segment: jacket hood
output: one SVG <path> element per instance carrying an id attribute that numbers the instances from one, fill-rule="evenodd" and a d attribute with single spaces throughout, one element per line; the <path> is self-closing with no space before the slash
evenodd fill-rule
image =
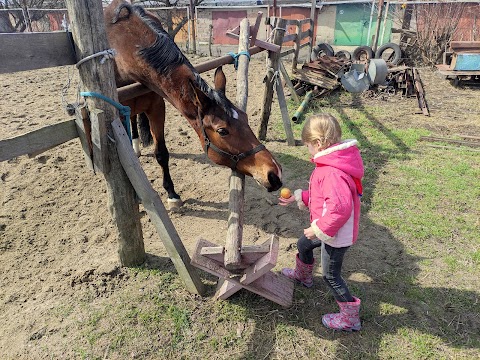
<path id="1" fill-rule="evenodd" d="M 361 179 L 364 174 L 364 168 L 362 159 L 357 144 L 358 144 L 357 140 L 349 139 L 350 140 L 345 140 L 317 153 L 312 160 L 317 166 L 332 166 L 348 174 L 354 178 Z"/>

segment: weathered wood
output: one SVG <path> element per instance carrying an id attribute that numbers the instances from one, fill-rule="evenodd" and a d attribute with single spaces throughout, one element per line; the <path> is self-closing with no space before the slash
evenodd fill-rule
<path id="1" fill-rule="evenodd" d="M 305 69 L 297 69 L 294 75 L 294 77 L 304 82 L 311 83 L 309 84 L 317 85 L 323 88 L 330 89 L 330 90 L 340 86 L 339 80 L 328 78 L 330 77 L 323 76 L 318 72 Z"/>
<path id="2" fill-rule="evenodd" d="M 220 299 L 226 299 L 235 293 L 239 290 L 238 286 L 256 294 L 266 298 L 285 307 L 291 306 L 293 298 L 294 283 L 289 279 L 283 275 L 274 273 L 269 271 L 251 283 L 247 284 L 243 284 L 239 281 L 240 277 L 224 268 L 223 263 L 208 258 L 204 256 L 200 255 L 201 249 L 207 247 L 216 247 L 216 245 L 204 239 L 198 239 L 196 249 L 191 259 L 192 264 L 201 269 L 220 278 L 218 284 L 215 298 Z"/>
<path id="3" fill-rule="evenodd" d="M 76 61 L 69 33 L 62 31 L 57 32 L 41 33 L 12 33 L 0 34 L 0 74 L 21 71 L 75 64 Z"/>
<path id="4" fill-rule="evenodd" d="M 116 143 L 120 161 L 128 177 L 158 233 L 177 271 L 184 282 L 188 291 L 195 293 L 200 295 L 204 293 L 204 287 L 196 271 L 190 263 L 190 258 L 158 194 L 153 188 L 151 184 L 143 170 L 138 158 L 134 152 L 127 134 L 120 120 L 116 119 L 112 124 L 112 128 Z"/>
<path id="5" fill-rule="evenodd" d="M 270 246 L 269 241 L 261 245 L 243 245 L 241 249 L 242 262 L 241 267 L 242 269 L 246 268 L 255 262 L 259 259 L 264 255 L 269 252 Z M 207 247 L 200 250 L 201 255 L 221 263 L 224 261 L 224 247 L 220 246 L 216 246 L 212 247 Z"/>
<path id="6" fill-rule="evenodd" d="M 428 116 L 430 115 L 427 103 L 425 97 L 425 95 L 423 87 L 418 70 L 415 67 L 413 71 L 414 77 L 414 85 L 416 90 L 416 94 L 418 103 L 421 110 L 424 115 Z"/>
<path id="7" fill-rule="evenodd" d="M 450 143 L 467 146 L 476 147 L 480 147 L 480 142 L 476 141 L 463 140 L 447 138 L 442 137 L 428 136 L 421 136 L 419 140 L 424 141 L 441 142 Z"/>
<path id="8" fill-rule="evenodd" d="M 274 83 L 274 77 L 276 77 L 278 73 L 278 61 L 280 58 L 280 53 L 269 52 L 268 56 L 267 73 L 265 79 L 264 101 L 262 108 L 261 123 L 258 132 L 258 138 L 261 140 L 266 140 L 268 121 L 270 116 L 273 97 Z M 286 19 L 278 19 L 278 22 L 275 27 L 275 31 L 273 41 L 274 44 L 281 46 L 286 29 Z"/>
<path id="9" fill-rule="evenodd" d="M 284 94 L 283 87 L 280 81 L 276 80 L 276 89 L 278 100 L 279 106 L 281 111 L 282 119 L 287 140 L 287 144 L 290 146 L 295 146 L 295 141 L 291 125 L 287 107 Z M 296 94 L 295 90 L 292 92 Z"/>
<path id="10" fill-rule="evenodd" d="M 250 35 L 251 37 L 250 42 L 250 46 L 254 46 L 257 38 L 258 32 L 261 22 L 261 20 L 263 13 L 259 11 L 256 18 L 255 25 L 250 27 Z"/>
<path id="11" fill-rule="evenodd" d="M 290 34 L 285 36 L 282 41 L 283 41 L 283 43 L 289 42 L 292 41 L 296 42 L 298 37 L 298 36 L 295 32 L 294 34 Z M 294 51 L 295 53 L 295 49 L 293 49 Z"/>
<path id="12" fill-rule="evenodd" d="M 292 70 L 293 70 L 297 69 L 298 59 L 299 54 L 300 50 L 301 40 L 301 26 L 297 26 L 296 29 L 296 36 L 294 44 L 294 51 L 295 49 L 294 56 L 292 62 Z"/>
<path id="13" fill-rule="evenodd" d="M 251 283 L 263 276 L 275 267 L 278 256 L 279 245 L 279 241 L 278 236 L 272 235 L 271 239 L 268 242 L 269 248 L 269 252 L 260 258 L 254 263 L 243 271 L 243 274 L 239 280 L 239 283 L 236 283 L 232 288 L 231 284 L 227 286 L 228 296 L 232 296 L 235 292 L 240 290 L 243 286 Z M 217 292 L 218 297 L 224 297 L 225 295 L 222 290 Z M 220 287 L 224 287 L 221 284 Z"/>
<path id="14" fill-rule="evenodd" d="M 245 176 L 237 171 L 232 170 L 230 178 L 229 208 L 230 212 L 229 216 L 224 258 L 224 264 L 227 269 L 236 269 L 242 262 L 241 252 L 243 232 L 244 214 L 244 208 Z M 240 110 L 246 111 L 248 95 L 248 71 L 249 59 L 245 56 L 238 57 L 237 80 L 237 104 Z M 240 24 L 240 31 L 238 53 L 240 53 L 247 50 L 249 45 L 249 32 L 250 28 L 248 19 L 243 19 Z"/>
<path id="15" fill-rule="evenodd" d="M 295 103 L 299 104 L 300 102 L 300 100 L 297 93 L 296 92 L 289 76 L 285 68 L 282 60 L 280 58 L 279 60 L 279 68 L 281 72 L 283 78 L 288 87 L 295 102 Z"/>
<path id="16" fill-rule="evenodd" d="M 94 171 L 93 156 L 93 145 L 91 139 L 91 124 L 85 107 L 77 107 L 75 113 L 76 116 L 75 121 L 84 156 L 88 169 Z"/>
<path id="17" fill-rule="evenodd" d="M 257 39 L 254 40 L 254 45 L 266 50 L 275 52 L 279 52 L 280 50 L 280 46 L 273 44 L 263 40 Z M 235 34 L 231 32 L 227 32 L 226 34 L 227 36 L 235 39 L 239 39 L 239 35 Z"/>
<path id="18" fill-rule="evenodd" d="M 92 139 L 94 146 L 94 160 L 96 168 L 100 165 L 106 180 L 109 206 L 118 230 L 118 250 L 120 262 L 123 266 L 136 266 L 142 264 L 145 260 L 145 254 L 140 221 L 140 216 L 134 190 L 120 162 L 115 145 L 112 141 L 108 141 L 107 133 L 112 138 L 111 120 L 119 117 L 117 109 L 100 99 L 87 97 L 86 101 L 92 125 Z M 66 3 L 74 39 L 77 46 L 77 55 L 79 60 L 96 53 L 109 49 L 109 46 L 106 35 L 101 2 L 94 0 L 67 0 Z M 84 91 L 90 91 L 99 93 L 113 100 L 118 101 L 112 60 L 100 65 L 100 58 L 95 58 L 84 63 L 78 68 Z"/>
<path id="19" fill-rule="evenodd" d="M 0 161 L 5 161 L 21 155 L 32 154 L 38 154 L 75 138 L 79 136 L 78 135 L 74 119 L 47 126 L 13 138 L 1 140 L 0 143 Z"/>

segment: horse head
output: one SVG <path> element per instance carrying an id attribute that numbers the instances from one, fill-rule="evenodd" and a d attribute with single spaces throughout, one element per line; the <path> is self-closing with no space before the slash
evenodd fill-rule
<path id="1" fill-rule="evenodd" d="M 227 166 L 253 178 L 269 191 L 278 190 L 281 186 L 281 168 L 270 152 L 261 144 L 249 127 L 246 114 L 231 103 L 225 96 L 225 75 L 221 69 L 217 69 L 215 76 L 215 89 L 211 88 L 201 77 L 161 25 L 160 21 L 156 16 L 137 5 L 132 5 L 122 0 L 114 0 L 105 10 L 106 29 L 110 44 L 117 52 L 115 59 L 117 82 L 138 81 L 166 98 L 175 108 L 181 112 L 195 130 L 208 157 L 217 164 Z"/>
<path id="2" fill-rule="evenodd" d="M 196 124 L 193 126 L 197 133 L 208 157 L 217 164 L 229 167 L 253 178 L 270 191 L 278 190 L 281 186 L 281 168 L 270 152 L 260 142 L 254 134 L 248 123 L 248 117 L 246 113 L 235 106 L 225 97 L 226 78 L 221 66 L 216 69 L 214 78 L 215 90 L 204 86 L 198 78 L 191 84 L 195 96 L 193 100 L 198 112 Z"/>

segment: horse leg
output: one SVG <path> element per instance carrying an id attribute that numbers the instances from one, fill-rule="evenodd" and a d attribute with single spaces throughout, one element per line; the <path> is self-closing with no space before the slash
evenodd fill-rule
<path id="1" fill-rule="evenodd" d="M 169 209 L 173 209 L 181 207 L 183 204 L 179 195 L 175 191 L 173 182 L 171 178 L 169 167 L 169 153 L 165 141 L 165 134 L 164 130 L 165 118 L 165 100 L 160 96 L 154 94 L 154 98 L 145 113 L 149 119 L 150 131 L 152 135 L 154 143 L 154 152 L 156 159 L 163 171 L 163 186 L 168 194 L 167 204 Z"/>
<path id="2" fill-rule="evenodd" d="M 137 123 L 137 116 L 131 116 L 131 129 L 132 141 L 132 145 L 135 153 L 139 158 L 141 155 L 139 137 Z"/>

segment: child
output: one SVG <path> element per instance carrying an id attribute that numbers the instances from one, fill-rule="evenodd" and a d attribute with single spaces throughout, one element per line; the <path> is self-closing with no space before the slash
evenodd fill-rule
<path id="1" fill-rule="evenodd" d="M 313 285 L 313 268 L 314 264 L 313 249 L 321 246 L 321 257 L 323 278 L 332 292 L 340 308 L 340 313 L 323 315 L 322 322 L 326 327 L 337 330 L 358 331 L 361 327 L 359 313 L 361 300 L 351 295 L 347 286 L 341 275 L 343 258 L 347 250 L 357 239 L 360 214 L 360 197 L 362 193 L 361 179 L 364 174 L 363 164 L 356 140 L 341 141 L 341 129 L 339 123 L 333 116 L 324 113 L 310 117 L 306 122 L 302 131 L 302 141 L 306 144 L 316 166 L 311 175 L 308 190 L 295 190 L 294 195 L 287 199 L 279 198 L 280 205 L 287 205 L 296 201 L 300 209 L 310 208 L 310 227 L 304 230 L 304 235 L 297 241 L 296 269 L 283 269 L 282 273 L 309 288 Z"/>

